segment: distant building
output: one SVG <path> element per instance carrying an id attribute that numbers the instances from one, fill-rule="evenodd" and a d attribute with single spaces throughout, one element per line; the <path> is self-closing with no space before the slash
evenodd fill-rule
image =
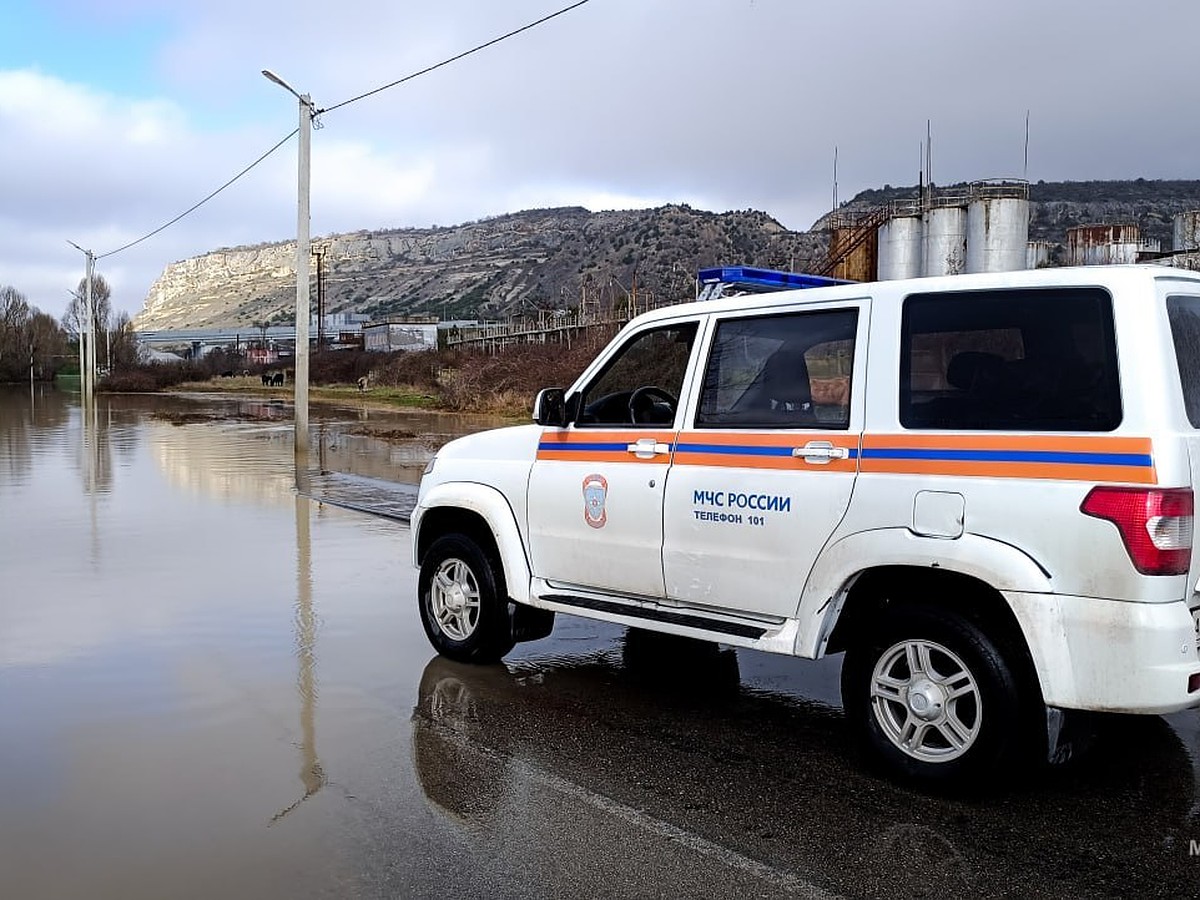
<path id="1" fill-rule="evenodd" d="M 386 322 L 364 325 L 363 332 L 364 349 L 368 351 L 381 352 L 425 350 L 437 348 L 438 321 L 436 317 L 405 317 L 391 319 Z"/>
<path id="2" fill-rule="evenodd" d="M 274 363 L 279 360 L 279 351 L 275 348 L 257 348 L 248 348 L 245 352 L 247 361 L 252 364 L 263 365 Z"/>

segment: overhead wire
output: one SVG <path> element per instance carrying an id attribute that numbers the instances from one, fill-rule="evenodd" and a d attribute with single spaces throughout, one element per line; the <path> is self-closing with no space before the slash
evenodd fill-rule
<path id="1" fill-rule="evenodd" d="M 590 0 L 579 0 L 554 12 L 446 59 L 396 80 L 323 109 L 312 109 L 312 116 L 315 125 L 317 116 L 333 111 L 417 78 L 534 28 L 586 4 Z M 202 206 L 246 175 L 299 132 L 298 126 L 272 147 L 226 182 L 189 208 L 157 228 L 137 239 L 105 253 L 94 256 L 97 260 L 109 257 L 129 249 L 162 232 Z"/>
<path id="2" fill-rule="evenodd" d="M 298 126 L 268 150 L 230 179 L 192 206 L 169 221 L 143 236 L 120 247 L 102 254 L 97 255 L 95 259 L 101 259 L 114 255 L 130 248 L 154 236 L 174 224 L 212 199 L 248 173 L 272 154 L 299 132 Z"/>
<path id="3" fill-rule="evenodd" d="M 332 111 L 379 93 L 436 70 L 538 26 L 586 4 L 590 0 L 579 0 L 577 2 L 511 31 L 449 58 L 374 89 L 340 102 L 329 107 L 314 111 L 318 115 Z"/>

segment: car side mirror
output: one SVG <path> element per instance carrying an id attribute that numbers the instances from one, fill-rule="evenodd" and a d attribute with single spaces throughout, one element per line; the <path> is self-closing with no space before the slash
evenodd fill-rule
<path id="1" fill-rule="evenodd" d="M 549 427 L 565 427 L 568 423 L 567 407 L 565 393 L 562 388 L 550 388 L 539 391 L 534 402 L 532 419 L 537 424 Z"/>

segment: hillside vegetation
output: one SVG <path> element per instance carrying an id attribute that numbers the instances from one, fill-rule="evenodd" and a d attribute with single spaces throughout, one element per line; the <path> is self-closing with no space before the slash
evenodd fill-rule
<path id="1" fill-rule="evenodd" d="M 824 235 L 790 232 L 765 213 L 750 210 L 717 214 L 679 205 L 654 209 L 595 213 L 579 208 L 527 211 L 458 226 L 353 233 L 314 239 L 314 248 L 322 250 L 326 312 L 364 313 L 378 319 L 396 315 L 437 315 L 444 319 L 502 317 L 516 312 L 577 307 L 580 303 L 611 304 L 636 291 L 642 299 L 679 300 L 692 297 L 695 273 L 702 267 L 743 263 L 784 267 L 817 258 L 823 253 Z M 224 249 L 170 265 L 155 283 L 135 324 L 139 330 L 196 327 L 245 327 L 288 322 L 294 314 L 294 243 Z"/>
<path id="2" fill-rule="evenodd" d="M 314 239 L 314 252 L 320 253 L 326 313 L 360 313 L 376 319 L 402 315 L 435 315 L 444 318 L 497 318 L 544 309 L 576 308 L 581 304 L 612 305 L 633 293 L 646 300 L 671 301 L 690 298 L 696 271 L 704 267 L 739 264 L 805 270 L 824 257 L 828 235 L 819 227 L 803 232 L 789 231 L 767 213 L 753 210 L 712 213 L 677 204 L 646 210 L 593 212 L 577 207 L 525 211 L 451 227 L 408 228 L 335 235 Z M 153 286 L 135 325 L 139 330 L 214 327 L 254 328 L 291 322 L 294 312 L 294 243 L 278 243 L 222 249 L 169 265 Z M 1146 238 L 1159 240 L 1165 250 L 1171 248 L 1173 216 L 1200 207 L 1200 181 L 1124 181 L 1038 182 L 1031 186 L 1030 239 L 1062 243 L 1070 226 L 1093 223 L 1137 223 Z M 840 207 L 845 210 L 861 209 L 917 194 L 917 187 L 886 187 L 863 191 Z"/>

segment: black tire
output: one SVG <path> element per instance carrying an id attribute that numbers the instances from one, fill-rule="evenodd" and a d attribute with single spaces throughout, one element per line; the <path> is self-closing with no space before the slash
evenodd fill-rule
<path id="1" fill-rule="evenodd" d="M 429 640 L 440 655 L 462 662 L 491 664 L 501 659 L 514 645 L 502 568 L 492 553 L 485 552 L 471 537 L 460 534 L 450 534 L 437 539 L 429 549 L 421 566 L 418 585 L 418 601 L 421 620 Z"/>
<path id="2" fill-rule="evenodd" d="M 1016 665 L 1016 652 L 993 639 L 977 622 L 943 611 L 913 604 L 888 608 L 858 642 L 847 650 L 842 669 L 842 700 L 849 727 L 861 749 L 890 775 L 925 784 L 957 784 L 1011 774 L 1036 754 L 1035 723 L 1044 716 L 1039 694 L 1025 686 Z"/>

